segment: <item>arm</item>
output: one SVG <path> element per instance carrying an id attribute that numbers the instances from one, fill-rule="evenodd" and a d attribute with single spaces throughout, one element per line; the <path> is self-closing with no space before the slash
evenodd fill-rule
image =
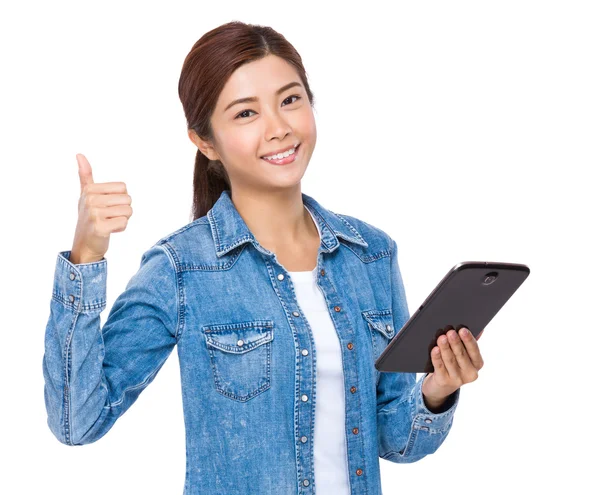
<path id="1" fill-rule="evenodd" d="M 49 428 L 59 441 L 67 445 L 81 445 L 95 442 L 108 432 L 115 422 L 135 401 L 140 394 L 152 381 L 170 354 L 177 339 L 179 304 L 178 278 L 171 255 L 166 245 L 156 244 L 143 254 L 139 270 L 129 281 L 124 292 L 117 298 L 103 327 L 100 326 L 100 314 L 106 307 L 107 259 L 91 263 L 73 264 L 69 259 L 71 251 L 61 251 L 57 257 L 50 311 L 45 333 L 45 352 L 43 357 L 44 393 Z"/>
<path id="2" fill-rule="evenodd" d="M 379 454 L 382 458 L 398 463 L 408 463 L 415 462 L 436 451 L 446 438 L 451 427 L 460 392 L 460 388 L 446 399 L 444 404 L 432 411 L 427 407 L 422 391 L 423 381 L 427 375 L 423 375 L 417 382 L 415 373 L 382 372 L 377 387 L 377 409 Z M 397 243 L 392 239 L 391 268 L 391 290 L 394 327 L 397 333 L 410 318 L 404 287 L 397 256 Z"/>

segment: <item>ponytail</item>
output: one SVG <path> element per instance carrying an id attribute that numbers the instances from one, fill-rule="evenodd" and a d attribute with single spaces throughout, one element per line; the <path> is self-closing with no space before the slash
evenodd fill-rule
<path id="1" fill-rule="evenodd" d="M 224 190 L 231 190 L 229 178 L 225 169 L 220 161 L 209 160 L 198 148 L 196 155 L 193 182 L 193 199 L 192 220 L 195 220 L 205 215 L 219 198 Z"/>

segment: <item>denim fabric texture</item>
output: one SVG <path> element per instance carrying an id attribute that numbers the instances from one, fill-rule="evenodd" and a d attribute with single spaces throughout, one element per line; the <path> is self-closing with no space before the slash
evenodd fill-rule
<path id="1" fill-rule="evenodd" d="M 186 440 L 186 472 L 183 491 L 185 495 L 275 494 L 322 494 L 314 482 L 313 440 L 317 359 L 311 330 L 296 299 L 293 284 L 275 254 L 259 244 L 232 203 L 230 191 L 224 191 L 208 213 L 155 242 L 142 256 L 140 266 L 112 307 L 102 328 L 99 315 L 106 307 L 107 260 L 73 265 L 69 251 L 60 251 L 57 257 L 43 359 L 44 395 L 50 430 L 63 445 L 79 446 L 99 441 L 152 381 L 176 345 L 180 366 Z M 322 234 L 317 259 L 317 278 L 341 344 L 345 389 L 346 435 L 350 484 L 353 495 L 381 495 L 379 459 L 409 464 L 435 452 L 449 434 L 460 392 L 459 388 L 448 400 L 441 413 L 433 413 L 425 406 L 421 388 L 425 374 L 418 381 L 414 373 L 378 372 L 373 363 L 410 316 L 399 266 L 396 241 L 382 230 L 356 218 L 331 211 L 303 192 L 301 198 L 318 223 Z"/>

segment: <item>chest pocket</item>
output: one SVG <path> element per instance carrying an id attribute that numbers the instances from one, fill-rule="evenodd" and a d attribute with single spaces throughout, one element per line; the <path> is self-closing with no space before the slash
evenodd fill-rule
<path id="1" fill-rule="evenodd" d="M 373 310 L 363 311 L 362 315 L 368 325 L 371 334 L 373 351 L 373 363 L 378 358 L 394 336 L 395 334 L 393 322 L 393 315 L 391 309 L 387 309 L 383 310 Z M 376 372 L 379 376 L 379 371 Z"/>
<path id="2" fill-rule="evenodd" d="M 273 323 L 270 319 L 244 322 L 206 326 L 203 330 L 210 358 L 215 388 L 219 393 L 233 400 L 245 402 L 260 394 L 271 387 L 271 366 L 273 331 Z"/>

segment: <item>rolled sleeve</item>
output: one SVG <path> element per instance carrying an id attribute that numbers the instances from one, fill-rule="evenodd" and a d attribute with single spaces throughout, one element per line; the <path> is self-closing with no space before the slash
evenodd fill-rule
<path id="1" fill-rule="evenodd" d="M 450 427 L 452 423 L 454 413 L 457 407 L 460 394 L 460 388 L 448 397 L 442 407 L 442 411 L 438 413 L 434 413 L 427 408 L 424 401 L 422 389 L 423 383 L 427 375 L 423 375 L 413 390 L 416 396 L 413 398 L 414 410 L 414 427 L 421 427 L 424 431 L 428 430 L 433 433 L 446 431 Z"/>

